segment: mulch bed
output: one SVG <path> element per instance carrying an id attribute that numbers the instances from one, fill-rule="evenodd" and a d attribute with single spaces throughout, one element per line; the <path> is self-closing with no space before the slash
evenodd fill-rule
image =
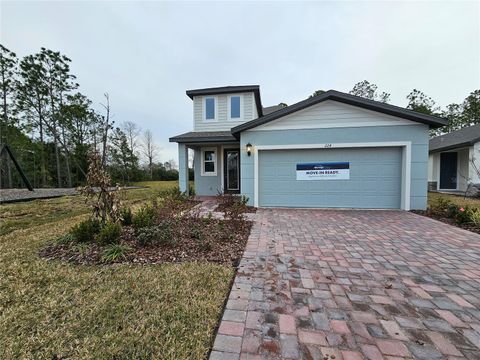
<path id="1" fill-rule="evenodd" d="M 115 262 L 120 263 L 139 263 L 143 264 L 172 263 L 203 261 L 237 266 L 242 256 L 251 230 L 252 222 L 244 220 L 222 220 L 211 218 L 203 218 L 193 215 L 187 215 L 176 221 L 171 230 L 174 235 L 175 245 L 153 243 L 146 245 L 140 245 L 136 238 L 134 229 L 127 225 L 123 229 L 120 243 L 132 247 L 124 259 Z M 90 243 L 85 246 L 74 244 L 65 244 L 51 243 L 40 251 L 40 256 L 49 260 L 55 259 L 76 264 L 92 265 L 99 264 L 104 264 L 102 257 L 105 247 L 95 243 Z"/>
<path id="2" fill-rule="evenodd" d="M 454 219 L 446 217 L 443 217 L 425 210 L 411 210 L 412 213 L 418 214 L 424 216 L 429 217 L 447 224 L 461 228 L 475 233 L 480 234 L 480 228 L 468 223 L 459 223 L 454 220 Z"/>

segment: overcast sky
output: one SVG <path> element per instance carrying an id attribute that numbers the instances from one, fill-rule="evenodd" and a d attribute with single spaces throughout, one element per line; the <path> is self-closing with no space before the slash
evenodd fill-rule
<path id="1" fill-rule="evenodd" d="M 317 89 L 333 89 L 348 92 L 354 84 L 365 79 L 377 84 L 380 90 L 391 93 L 391 104 L 406 106 L 405 96 L 414 88 L 422 90 L 442 106 L 461 101 L 472 91 L 480 87 L 480 2 L 432 2 L 320 2 L 143 2 L 107 1 L 103 2 L 67 1 L 42 2 L 1 1 L 0 42 L 21 57 L 36 52 L 42 47 L 60 51 L 72 59 L 72 72 L 77 76 L 81 91 L 91 99 L 98 109 L 104 92 L 109 92 L 116 124 L 129 120 L 152 130 L 161 149 L 159 160 L 177 159 L 176 144 L 168 144 L 168 137 L 192 130 L 192 102 L 185 94 L 185 90 L 206 87 L 260 84 L 263 106 L 285 102 L 289 104 L 302 100 Z"/>

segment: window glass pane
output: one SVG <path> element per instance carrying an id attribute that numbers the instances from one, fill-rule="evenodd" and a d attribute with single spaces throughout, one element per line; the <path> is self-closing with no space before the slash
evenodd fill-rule
<path id="1" fill-rule="evenodd" d="M 213 98 L 206 98 L 205 101 L 205 109 L 206 119 L 215 119 L 215 99 Z"/>
<path id="2" fill-rule="evenodd" d="M 214 166 L 214 162 L 205 162 L 204 165 L 204 171 L 205 173 L 209 172 L 213 172 L 215 171 Z"/>
<path id="3" fill-rule="evenodd" d="M 231 118 L 240 118 L 240 96 L 233 96 L 235 97 L 231 97 Z"/>
<path id="4" fill-rule="evenodd" d="M 227 152 L 227 189 L 230 190 L 238 190 L 239 188 L 239 168 L 238 155 L 238 151 L 230 151 L 232 152 Z"/>
<path id="5" fill-rule="evenodd" d="M 214 151 L 205 151 L 204 154 L 204 160 L 207 161 L 213 161 L 214 159 Z"/>

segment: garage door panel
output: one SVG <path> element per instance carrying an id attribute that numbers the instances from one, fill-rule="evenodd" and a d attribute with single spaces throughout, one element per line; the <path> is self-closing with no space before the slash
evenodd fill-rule
<path id="1" fill-rule="evenodd" d="M 361 208 L 400 208 L 402 152 L 400 148 L 356 148 L 354 149 L 320 149 L 298 150 L 260 150 L 259 155 L 259 206 L 322 207 Z M 296 180 L 296 163 L 313 163 L 336 162 L 350 162 L 350 180 Z"/>
<path id="2" fill-rule="evenodd" d="M 351 174 L 358 175 L 356 174 L 366 177 L 372 177 L 380 175 L 385 176 L 398 176 L 398 163 L 386 164 L 382 164 L 374 163 L 368 164 L 362 163 L 364 164 L 355 164 L 351 165 L 351 169 L 350 170 Z"/>

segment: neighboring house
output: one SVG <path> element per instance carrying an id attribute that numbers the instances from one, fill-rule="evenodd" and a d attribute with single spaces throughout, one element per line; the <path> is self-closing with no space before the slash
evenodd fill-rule
<path id="1" fill-rule="evenodd" d="M 447 191 L 460 191 L 465 192 L 470 184 L 479 184 L 480 182 L 477 171 L 480 166 L 480 125 L 474 125 L 443 135 L 432 138 L 429 143 L 429 173 L 428 177 L 430 190 Z"/>
<path id="2" fill-rule="evenodd" d="M 185 92 L 193 101 L 194 131 L 170 138 L 171 142 L 178 142 L 181 191 L 188 191 L 188 147 L 194 151 L 195 187 L 197 195 L 214 195 L 222 191 L 248 196 L 250 205 L 265 207 L 294 207 L 425 209 L 427 199 L 427 181 L 429 128 L 444 126 L 447 120 L 332 90 L 289 106 L 276 109 L 262 107 L 259 86 L 235 86 L 192 90 Z"/>

